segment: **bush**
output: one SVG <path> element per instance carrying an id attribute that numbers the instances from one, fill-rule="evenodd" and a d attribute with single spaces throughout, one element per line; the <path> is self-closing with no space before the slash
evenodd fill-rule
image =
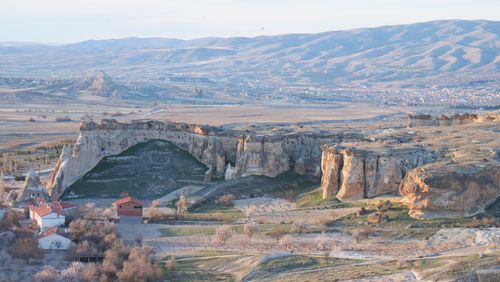
<path id="1" fill-rule="evenodd" d="M 294 221 L 291 228 L 292 232 L 300 234 L 306 231 L 306 230 L 308 226 L 305 220 L 300 219 L 295 221 Z"/>
<path id="2" fill-rule="evenodd" d="M 232 230 L 230 226 L 226 225 L 222 225 L 222 226 L 217 227 L 213 238 L 212 237 L 212 242 L 214 245 L 223 246 L 226 242 L 228 239 L 232 237 Z"/>
<path id="3" fill-rule="evenodd" d="M 234 200 L 235 198 L 233 194 L 227 194 L 220 196 L 217 202 L 219 205 L 228 206 L 232 205 L 234 202 Z"/>
<path id="4" fill-rule="evenodd" d="M 244 233 L 250 238 L 252 238 L 259 230 L 258 225 L 257 225 L 253 223 L 248 223 L 244 225 Z"/>

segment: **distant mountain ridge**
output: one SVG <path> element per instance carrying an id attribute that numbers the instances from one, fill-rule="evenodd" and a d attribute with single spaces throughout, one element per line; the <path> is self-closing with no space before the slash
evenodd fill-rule
<path id="1" fill-rule="evenodd" d="M 44 70 L 61 75 L 80 73 L 92 69 L 103 69 L 112 76 L 119 75 L 132 76 L 140 80 L 149 79 L 169 73 L 191 73 L 217 81 L 237 84 L 252 81 L 268 84 L 289 84 L 386 83 L 399 83 L 411 81 L 419 81 L 457 75 L 480 75 L 497 77 L 500 69 L 500 22 L 481 20 L 444 20 L 421 23 L 326 32 L 314 34 L 291 34 L 271 36 L 220 38 L 204 38 L 189 40 L 154 38 L 133 38 L 102 40 L 93 40 L 59 46 L 18 46 L 0 47 L 0 75 L 5 76 L 9 71 L 25 75 L 39 75 Z"/>

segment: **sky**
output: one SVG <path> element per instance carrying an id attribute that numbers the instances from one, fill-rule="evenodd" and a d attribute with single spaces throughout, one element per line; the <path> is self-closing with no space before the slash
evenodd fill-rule
<path id="1" fill-rule="evenodd" d="M 500 20 L 500 0 L 345 0 L 341 1 L 329 0 L 157 0 L 0 0 L 0 41 L 11 41 L 57 43 L 67 43 L 93 39 L 101 39 L 131 37 L 156 37 L 188 39 L 215 36 L 220 37 L 268 35 L 290 33 L 314 33 L 326 31 L 421 22 L 442 19 L 477 19 Z"/>

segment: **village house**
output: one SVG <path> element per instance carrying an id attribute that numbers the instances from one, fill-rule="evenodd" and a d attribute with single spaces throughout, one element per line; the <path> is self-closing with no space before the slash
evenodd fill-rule
<path id="1" fill-rule="evenodd" d="M 143 209 L 143 202 L 140 200 L 130 196 L 117 200 L 115 203 L 117 214 L 121 223 L 142 223 Z"/>
<path id="2" fill-rule="evenodd" d="M 64 229 L 57 227 L 53 227 L 43 232 L 37 237 L 38 243 L 39 248 L 46 250 L 68 250 L 71 245 L 71 240 L 69 234 Z"/>
<path id="3" fill-rule="evenodd" d="M 41 231 L 45 231 L 50 228 L 53 227 L 64 225 L 66 216 L 73 211 L 76 207 L 72 205 L 66 203 L 60 202 L 55 202 L 47 204 L 42 204 L 37 206 L 33 205 L 29 205 L 29 212 L 30 218 L 36 222 L 39 227 Z"/>

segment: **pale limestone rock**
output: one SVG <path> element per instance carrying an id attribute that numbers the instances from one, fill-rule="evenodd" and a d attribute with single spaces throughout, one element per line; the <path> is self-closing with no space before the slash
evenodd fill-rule
<path id="1" fill-rule="evenodd" d="M 236 178 L 236 169 L 233 167 L 232 167 L 230 163 L 226 166 L 225 176 L 225 180 L 232 180 Z"/>
<path id="2" fill-rule="evenodd" d="M 17 198 L 18 202 L 27 200 L 33 198 L 39 198 L 48 199 L 48 193 L 45 187 L 42 186 L 41 182 L 39 177 L 34 170 L 30 170 L 26 177 L 25 181 L 21 190 Z"/>
<path id="3" fill-rule="evenodd" d="M 500 164 L 496 161 L 490 161 L 485 163 L 476 163 L 472 162 L 463 164 L 439 162 L 420 167 L 412 170 L 408 173 L 402 182 L 400 188 L 400 193 L 408 199 L 410 209 L 409 214 L 413 217 L 419 218 L 472 216 L 482 212 L 500 197 Z"/>
<path id="4" fill-rule="evenodd" d="M 47 187 L 52 196 L 57 197 L 63 194 L 64 190 L 89 171 L 104 157 L 116 155 L 133 146 L 146 141 L 155 139 L 169 141 L 190 154 L 208 167 L 205 178 L 208 181 L 214 178 L 221 178 L 225 176 L 227 162 L 234 163 L 234 176 L 239 177 L 251 175 L 261 175 L 273 177 L 290 170 L 292 166 L 302 173 L 314 174 L 318 172 L 317 167 L 320 162 L 322 145 L 339 139 L 338 135 L 292 134 L 286 135 L 256 136 L 252 134 L 245 135 L 241 132 L 226 130 L 221 128 L 180 123 L 152 121 L 134 121 L 130 123 L 120 123 L 115 120 L 103 120 L 100 124 L 93 122 L 82 122 L 80 130 L 80 135 L 71 153 L 63 152 Z"/>

